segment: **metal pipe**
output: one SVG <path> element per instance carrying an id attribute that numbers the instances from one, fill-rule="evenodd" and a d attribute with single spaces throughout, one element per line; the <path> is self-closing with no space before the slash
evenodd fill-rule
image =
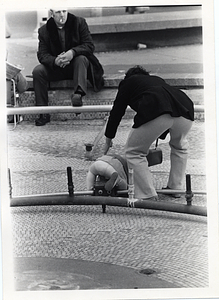
<path id="1" fill-rule="evenodd" d="M 181 190 L 165 189 L 158 189 L 155 191 L 159 194 L 167 194 L 165 195 L 172 194 L 180 194 L 185 195 L 186 193 L 186 191 Z M 204 190 L 192 190 L 193 194 L 198 194 L 205 195 L 208 193 Z M 128 190 L 119 190 L 118 189 L 117 194 L 123 194 L 128 193 Z"/>
<path id="2" fill-rule="evenodd" d="M 20 199 L 29 198 L 40 197 L 44 197 L 48 196 L 51 197 L 55 196 L 55 197 L 59 196 L 62 197 L 62 196 L 64 197 L 69 195 L 69 192 L 62 192 L 58 193 L 54 193 L 38 194 L 32 194 L 21 196 L 17 196 L 13 198 Z M 94 191 L 92 190 L 88 191 L 74 191 L 74 196 L 90 196 L 94 195 Z"/>
<path id="3" fill-rule="evenodd" d="M 13 107 L 7 108 L 7 115 L 19 114 L 20 115 L 30 114 L 34 114 L 63 113 L 70 113 L 91 112 L 107 112 L 111 111 L 112 107 L 112 105 L 86 105 L 81 107 L 63 106 L 40 106 L 20 107 Z M 204 112 L 204 106 L 202 105 L 194 105 L 194 108 L 195 112 Z M 132 110 L 129 106 L 127 109 L 128 111 L 132 111 Z"/>
<path id="4" fill-rule="evenodd" d="M 189 214 L 204 216 L 207 216 L 207 211 L 206 207 L 196 206 L 192 206 L 175 203 L 171 203 L 159 201 L 154 201 L 133 199 L 131 200 L 127 198 L 116 197 L 100 196 L 91 196 L 93 197 L 85 196 L 71 196 L 65 194 L 61 195 L 47 195 L 43 196 L 39 195 L 37 196 L 19 197 L 15 197 L 11 198 L 10 203 L 10 207 L 27 206 L 34 206 L 57 205 L 107 205 L 112 206 L 127 207 L 147 209 L 166 211 Z"/>
<path id="5" fill-rule="evenodd" d="M 68 192 L 59 192 L 61 193 L 56 193 L 38 194 L 34 194 L 22 196 L 18 196 L 15 198 L 19 199 L 26 198 L 37 197 L 42 196 L 40 197 L 51 196 L 65 196 L 69 194 Z M 183 194 L 187 193 L 185 191 L 173 190 L 169 189 L 171 190 L 156 190 L 157 193 L 169 194 L 173 194 L 175 193 L 179 194 L 179 193 L 183 195 Z M 88 191 L 74 191 L 74 196 L 86 196 L 84 195 L 90 196 L 94 195 L 94 191 L 92 190 Z M 119 195 L 124 194 L 128 194 L 128 190 L 119 190 L 115 192 Z M 206 194 L 206 191 L 196 190 L 194 190 L 193 193 L 196 194 Z"/>
<path id="6" fill-rule="evenodd" d="M 112 105 L 86 105 L 81 107 L 65 106 L 40 106 L 20 107 L 15 107 L 7 108 L 7 113 L 8 115 L 15 114 L 23 115 L 28 114 L 33 114 L 62 113 L 69 113 L 90 112 L 107 112 L 111 110 L 112 109 Z"/>

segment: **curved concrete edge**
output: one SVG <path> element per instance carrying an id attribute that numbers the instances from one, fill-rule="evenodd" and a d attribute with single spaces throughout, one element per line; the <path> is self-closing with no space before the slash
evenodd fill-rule
<path id="1" fill-rule="evenodd" d="M 142 289 L 165 288 L 178 288 L 177 284 L 168 282 L 164 280 L 158 279 L 159 275 L 162 271 L 149 268 L 144 268 L 144 274 L 139 273 L 141 270 L 123 266 L 116 265 L 109 263 L 73 259 L 57 258 L 33 257 L 16 257 L 14 260 L 15 284 L 15 289 L 18 291 L 35 290 L 68 290 L 107 289 Z"/>

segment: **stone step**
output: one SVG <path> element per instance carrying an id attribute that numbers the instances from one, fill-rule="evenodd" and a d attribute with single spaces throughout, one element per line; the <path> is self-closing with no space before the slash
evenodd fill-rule
<path id="1" fill-rule="evenodd" d="M 168 46 L 175 46 L 202 43 L 202 11 L 200 7 L 198 7 L 190 10 L 181 8 L 179 11 L 166 11 L 138 14 L 132 14 L 108 16 L 90 17 L 86 18 L 95 46 L 95 52 L 101 52 L 119 50 L 135 49 L 139 43 L 145 44 L 149 48 Z M 40 26 L 42 26 L 46 22 L 41 22 Z"/>
<path id="2" fill-rule="evenodd" d="M 118 16 L 108 16 L 100 17 L 86 18 L 91 33 L 96 34 L 126 32 L 149 31 L 170 29 L 181 28 L 199 27 L 202 26 L 202 12 L 200 8 L 196 10 L 185 10 L 170 12 L 155 12 L 151 13 L 128 15 Z"/>
<path id="3" fill-rule="evenodd" d="M 138 43 L 145 44 L 149 48 L 168 46 L 183 45 L 202 43 L 202 12 L 200 8 L 196 10 L 191 10 L 168 12 L 148 13 L 132 15 L 103 17 L 87 18 L 87 21 L 96 47 L 96 51 L 107 51 L 132 49 L 136 49 Z"/>
<path id="4" fill-rule="evenodd" d="M 87 95 L 83 99 L 83 105 L 112 105 L 115 98 L 117 92 L 117 88 L 119 83 L 123 77 L 119 78 L 117 77 L 112 77 L 105 80 L 105 85 L 103 89 L 99 92 L 95 92 L 89 87 Z M 72 82 L 70 81 L 63 81 L 61 82 L 55 82 L 51 83 L 48 93 L 49 97 L 49 106 L 71 106 L 71 98 L 72 90 L 71 86 Z M 204 89 L 202 88 L 202 81 L 200 78 L 195 81 L 197 85 L 192 86 L 188 85 L 184 85 L 181 83 L 185 83 L 185 80 L 179 79 L 170 79 L 172 83 L 183 85 L 182 89 L 193 101 L 195 105 L 204 105 Z M 62 113 L 52 114 L 51 119 L 56 120 L 81 119 L 102 119 L 106 117 L 110 112 L 82 112 L 79 116 L 74 113 Z M 32 80 L 29 80 L 29 89 L 24 93 L 20 95 L 20 101 L 19 106 L 24 107 L 35 106 L 35 99 L 34 92 L 32 86 Z M 34 120 L 36 117 L 36 115 L 24 115 L 24 120 Z M 134 112 L 130 111 L 127 111 L 124 117 L 129 118 L 133 117 Z M 197 119 L 203 119 L 204 114 L 199 112 L 195 114 Z M 199 80 L 201 84 L 197 84 Z"/>
<path id="5" fill-rule="evenodd" d="M 173 74 L 162 74 L 162 77 L 166 82 L 168 84 L 175 87 L 188 89 L 195 88 L 203 88 L 204 85 L 203 74 L 197 74 L 179 73 L 175 73 Z M 106 75 L 108 76 L 104 75 L 104 89 L 107 88 L 118 88 L 118 86 L 121 81 L 124 77 L 124 74 L 108 74 Z M 52 82 L 48 85 L 50 90 L 64 89 L 73 88 L 73 85 L 72 80 L 62 80 L 64 81 Z M 28 91 L 33 90 L 33 82 L 32 77 L 30 74 L 27 78 L 28 84 Z M 151 74 L 159 76 L 161 74 Z M 89 87 L 89 82 L 88 85 Z"/>
<path id="6" fill-rule="evenodd" d="M 88 93 L 83 99 L 84 105 L 96 105 L 100 104 L 103 105 L 112 104 L 115 98 L 117 92 L 117 88 L 109 88 L 107 89 L 105 88 L 98 92 L 94 92 L 92 89 L 88 89 Z M 49 100 L 49 105 L 71 105 L 71 100 L 72 89 L 66 89 L 48 90 Z M 204 89 L 200 88 L 192 89 L 180 89 L 184 92 L 193 100 L 194 104 L 200 105 L 204 105 Z M 24 107 L 29 106 L 35 106 L 35 100 L 34 91 L 27 91 L 20 95 L 20 106 Z"/>

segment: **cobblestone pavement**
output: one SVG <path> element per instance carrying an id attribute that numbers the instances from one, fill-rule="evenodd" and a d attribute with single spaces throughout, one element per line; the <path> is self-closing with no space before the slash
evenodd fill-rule
<path id="1" fill-rule="evenodd" d="M 102 214 L 101 206 L 40 206 L 38 207 L 15 207 L 11 209 L 13 228 L 13 244 L 15 257 L 35 257 L 75 259 L 99 263 L 108 263 L 120 266 L 133 268 L 137 270 L 148 268 L 156 271 L 152 276 L 179 287 L 208 287 L 207 221 L 206 217 L 167 212 L 114 207 L 107 207 L 106 214 Z M 36 127 L 33 122 L 23 122 L 13 131 L 8 130 L 8 164 L 10 169 L 14 196 L 33 194 L 67 192 L 67 176 L 66 171 L 67 165 L 72 167 L 75 190 L 85 190 L 85 178 L 88 168 L 92 161 L 85 159 L 85 143 L 93 142 L 103 125 L 102 120 L 75 120 L 62 122 L 52 122 L 43 127 Z M 195 121 L 189 136 L 190 148 L 187 172 L 191 174 L 193 190 L 205 190 L 205 144 L 204 140 L 205 126 L 204 121 Z M 169 147 L 167 143 L 163 143 L 159 145 L 163 151 L 164 159 L 163 164 L 151 167 L 155 186 L 159 189 L 166 185 L 169 167 Z M 120 126 L 112 148 L 111 152 L 122 153 L 126 138 L 132 123 L 128 120 L 124 120 Z M 207 206 L 207 200 L 205 195 L 195 195 L 193 199 L 193 205 Z M 177 200 L 168 196 L 160 196 L 160 201 L 171 201 L 185 204 L 187 200 L 183 197 Z M 94 159 L 102 154 L 103 140 L 101 140 L 94 154 Z"/>

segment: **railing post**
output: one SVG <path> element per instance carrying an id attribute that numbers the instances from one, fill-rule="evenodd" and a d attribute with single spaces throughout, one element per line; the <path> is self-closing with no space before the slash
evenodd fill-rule
<path id="1" fill-rule="evenodd" d="M 9 187 L 9 195 L 11 199 L 12 197 L 12 189 L 11 176 L 10 168 L 8 168 L 8 173 Z"/>
<path id="2" fill-rule="evenodd" d="M 72 172 L 71 167 L 67 167 L 67 171 L 68 183 L 68 188 L 69 196 L 72 197 L 74 196 L 74 187 L 72 177 Z"/>
<path id="3" fill-rule="evenodd" d="M 192 205 L 192 200 L 193 194 L 191 188 L 191 178 L 190 174 L 186 174 L 186 195 L 185 195 L 187 203 L 188 206 Z"/>

